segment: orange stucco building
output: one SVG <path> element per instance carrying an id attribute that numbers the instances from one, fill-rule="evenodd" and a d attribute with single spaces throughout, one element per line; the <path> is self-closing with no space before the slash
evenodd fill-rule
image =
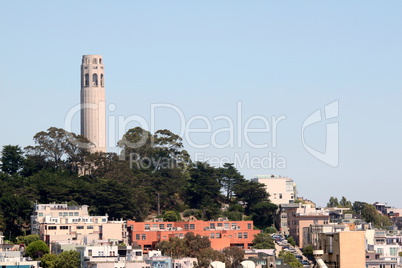
<path id="1" fill-rule="evenodd" d="M 193 232 L 194 234 L 209 237 L 211 243 L 211 247 L 217 250 L 221 250 L 226 247 L 237 246 L 244 249 L 248 249 L 252 247 L 252 240 L 254 239 L 254 235 L 260 233 L 260 230 L 254 230 L 254 226 L 252 221 L 210 221 L 194 220 L 196 221 L 174 222 L 143 222 L 127 221 L 127 225 L 129 236 L 129 240 L 131 244 L 135 243 L 139 245 L 145 253 L 154 248 L 157 243 L 169 240 L 169 238 L 174 237 L 184 238 L 184 235 L 188 232 Z"/>

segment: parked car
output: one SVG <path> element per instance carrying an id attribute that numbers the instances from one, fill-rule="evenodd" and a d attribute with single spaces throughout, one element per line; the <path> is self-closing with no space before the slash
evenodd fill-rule
<path id="1" fill-rule="evenodd" d="M 304 268 L 305 267 L 309 267 L 312 265 L 306 260 L 302 260 L 300 261 Z"/>

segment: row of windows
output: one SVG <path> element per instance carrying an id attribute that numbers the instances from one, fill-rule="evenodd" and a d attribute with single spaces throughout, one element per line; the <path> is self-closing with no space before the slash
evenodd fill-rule
<path id="1" fill-rule="evenodd" d="M 159 229 L 164 230 L 165 228 L 165 224 L 152 224 L 152 228 L 154 229 L 158 229 L 159 226 Z M 150 224 L 145 224 L 145 225 L 144 229 L 146 230 L 150 230 L 151 226 Z M 166 227 L 169 228 L 173 227 L 173 225 L 171 224 L 167 224 Z"/>
<path id="2" fill-rule="evenodd" d="M 57 230 L 57 226 L 48 226 L 47 229 L 50 230 Z M 59 229 L 62 230 L 67 230 L 70 228 L 67 226 L 60 226 Z M 84 226 L 77 226 L 76 229 L 84 229 Z M 93 226 L 89 225 L 91 226 L 87 226 L 87 229 L 93 229 Z"/>
<path id="3" fill-rule="evenodd" d="M 92 60 L 92 64 L 98 64 L 98 59 L 97 58 L 93 58 Z M 89 64 L 90 63 L 89 58 L 85 58 L 85 64 Z M 103 59 L 99 58 L 99 64 L 102 64 L 102 60 Z"/>
<path id="4" fill-rule="evenodd" d="M 98 80 L 98 73 L 97 75 L 96 73 L 92 75 L 92 86 L 98 86 L 99 81 Z M 89 76 L 89 74 L 85 74 L 84 77 L 84 86 L 87 87 L 90 85 Z M 100 84 L 102 88 L 104 85 L 104 76 L 102 73 L 100 76 Z"/>
<path id="5" fill-rule="evenodd" d="M 79 212 L 59 212 L 59 216 L 61 217 L 72 216 L 79 216 Z"/>
<path id="6" fill-rule="evenodd" d="M 139 235 L 141 234 L 136 234 L 136 236 L 135 240 L 146 240 L 146 234 L 143 234 Z"/>

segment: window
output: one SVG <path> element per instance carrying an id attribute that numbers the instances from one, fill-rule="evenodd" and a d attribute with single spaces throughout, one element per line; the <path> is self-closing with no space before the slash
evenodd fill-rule
<path id="1" fill-rule="evenodd" d="M 238 233 L 238 238 L 242 238 L 242 236 L 243 238 L 242 233 Z"/>
<path id="2" fill-rule="evenodd" d="M 237 227 L 237 223 L 232 223 L 232 229 L 236 229 Z"/>
<path id="3" fill-rule="evenodd" d="M 189 226 L 188 224 L 184 224 L 184 229 L 187 230 L 188 230 Z"/>
<path id="4" fill-rule="evenodd" d="M 382 254 L 383 254 L 383 248 L 377 248 L 377 253 Z"/>
<path id="5" fill-rule="evenodd" d="M 183 233 L 179 233 L 179 237 L 182 238 L 183 238 Z"/>
<path id="6" fill-rule="evenodd" d="M 224 223 L 224 227 L 225 229 L 229 229 L 229 223 Z"/>
<path id="7" fill-rule="evenodd" d="M 279 199 L 282 199 L 282 193 L 279 194 Z"/>
<path id="8" fill-rule="evenodd" d="M 43 213 L 41 212 L 38 214 L 41 218 L 43 215 Z"/>
<path id="9" fill-rule="evenodd" d="M 98 256 L 104 256 L 104 252 L 102 251 L 98 251 Z"/>
<path id="10" fill-rule="evenodd" d="M 85 74 L 84 77 L 84 86 L 87 87 L 89 86 L 89 74 Z"/>
<path id="11" fill-rule="evenodd" d="M 107 222 L 107 219 L 106 218 L 102 218 L 102 222 Z"/>
<path id="12" fill-rule="evenodd" d="M 93 227 L 94 226 L 91 225 L 87 226 L 87 229 L 93 229 Z"/>
<path id="13" fill-rule="evenodd" d="M 94 86 L 98 86 L 98 76 L 95 72 L 95 74 L 93 74 L 92 79 L 92 85 Z"/>
<path id="14" fill-rule="evenodd" d="M 58 228 L 55 226 L 48 226 L 48 230 L 55 230 Z"/>
<path id="15" fill-rule="evenodd" d="M 104 76 L 102 73 L 100 77 L 101 87 L 104 87 Z"/>
<path id="16" fill-rule="evenodd" d="M 194 230 L 195 228 L 195 224 L 190 224 L 190 230 Z"/>
<path id="17" fill-rule="evenodd" d="M 74 216 L 79 216 L 79 213 L 78 212 L 74 212 Z"/>
<path id="18" fill-rule="evenodd" d="M 68 212 L 64 212 L 63 215 L 65 217 L 67 217 L 68 216 Z"/>
<path id="19" fill-rule="evenodd" d="M 248 234 L 249 233 L 245 232 L 244 231 L 243 236 L 246 240 L 248 238 Z"/>
<path id="20" fill-rule="evenodd" d="M 90 248 L 88 251 L 88 256 L 92 256 L 92 250 Z"/>
<path id="21" fill-rule="evenodd" d="M 172 227 L 172 224 L 167 224 L 168 229 L 170 227 Z"/>
<path id="22" fill-rule="evenodd" d="M 97 59 L 95 57 L 93 60 L 93 64 L 97 64 Z"/>
<path id="23" fill-rule="evenodd" d="M 221 233 L 216 233 L 216 238 L 221 238 Z"/>
<path id="24" fill-rule="evenodd" d="M 211 239 L 215 238 L 215 234 L 214 233 L 210 233 L 210 237 Z"/>
<path id="25" fill-rule="evenodd" d="M 247 229 L 252 229 L 251 223 L 248 223 L 247 225 Z"/>
<path id="26" fill-rule="evenodd" d="M 73 216 L 73 212 L 69 212 L 69 216 Z"/>
<path id="27" fill-rule="evenodd" d="M 59 215 L 60 217 L 64 215 L 63 214 L 62 212 L 59 212 Z"/>
<path id="28" fill-rule="evenodd" d="M 150 230 L 150 224 L 145 224 L 145 230 Z"/>
<path id="29" fill-rule="evenodd" d="M 152 224 L 152 228 L 155 229 L 159 228 L 158 227 L 158 224 Z"/>
<path id="30" fill-rule="evenodd" d="M 398 252 L 398 248 L 390 248 L 390 255 L 393 256 L 397 256 Z"/>
<path id="31" fill-rule="evenodd" d="M 217 223 L 218 228 L 219 227 L 223 227 L 223 224 L 221 223 Z"/>
<path id="32" fill-rule="evenodd" d="M 100 57 L 99 62 L 99 64 L 102 64 L 102 59 Z"/>
<path id="33" fill-rule="evenodd" d="M 164 228 L 165 230 L 165 225 L 163 224 L 159 224 L 159 229 L 163 230 Z"/>
<path id="34" fill-rule="evenodd" d="M 215 229 L 215 223 L 210 223 L 210 229 Z"/>
<path id="35" fill-rule="evenodd" d="M 77 226 L 77 229 L 84 229 L 84 226 Z"/>
<path id="36" fill-rule="evenodd" d="M 142 240 L 146 240 L 146 234 L 142 234 L 141 237 Z"/>
<path id="37" fill-rule="evenodd" d="M 140 240 L 140 234 L 136 234 L 136 240 Z"/>
<path id="38" fill-rule="evenodd" d="M 60 226 L 60 230 L 68 230 L 68 226 Z"/>

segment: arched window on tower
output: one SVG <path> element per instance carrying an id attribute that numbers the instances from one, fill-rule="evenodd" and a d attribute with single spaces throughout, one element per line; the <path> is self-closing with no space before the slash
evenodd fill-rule
<path id="1" fill-rule="evenodd" d="M 88 64 L 89 63 L 89 59 L 87 58 L 85 58 L 85 63 Z"/>
<path id="2" fill-rule="evenodd" d="M 97 64 L 97 59 L 95 57 L 93 60 L 93 64 Z"/>
<path id="3" fill-rule="evenodd" d="M 97 74 L 93 74 L 92 80 L 93 84 L 93 86 L 98 86 L 98 75 Z"/>
<path id="4" fill-rule="evenodd" d="M 87 87 L 89 86 L 89 74 L 85 74 L 84 77 L 84 86 Z"/>
<path id="5" fill-rule="evenodd" d="M 100 57 L 99 62 L 99 64 L 102 64 L 102 59 Z"/>
<path id="6" fill-rule="evenodd" d="M 100 78 L 101 87 L 104 87 L 104 75 L 102 74 L 101 73 Z"/>

